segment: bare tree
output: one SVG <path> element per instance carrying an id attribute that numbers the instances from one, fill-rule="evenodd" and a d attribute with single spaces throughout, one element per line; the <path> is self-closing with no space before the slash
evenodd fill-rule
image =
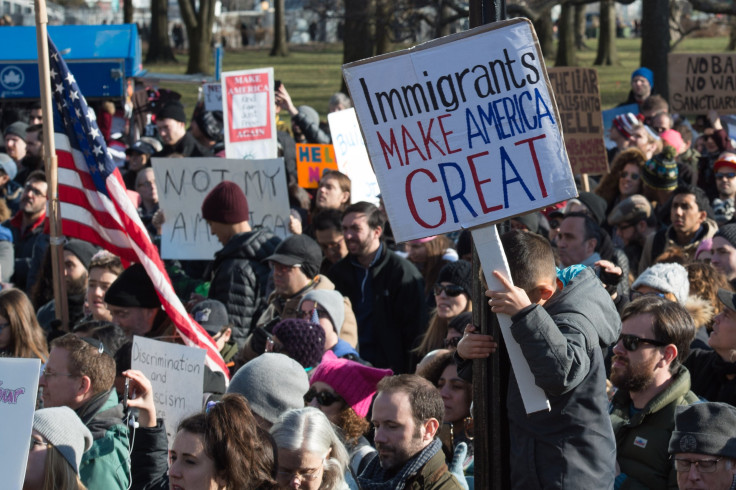
<path id="1" fill-rule="evenodd" d="M 150 29 L 149 46 L 145 61 L 146 63 L 169 62 L 174 62 L 176 61 L 169 37 L 168 28 L 168 0 L 151 0 L 151 22 Z"/>
<path id="2" fill-rule="evenodd" d="M 555 66 L 576 66 L 575 43 L 574 20 L 574 6 L 569 3 L 564 3 L 561 8 L 560 15 L 558 19 L 558 48 L 556 56 Z"/>
<path id="3" fill-rule="evenodd" d="M 189 44 L 189 59 L 186 73 L 190 74 L 211 72 L 210 61 L 210 53 L 212 49 L 212 28 L 214 21 L 215 0 L 199 0 L 199 9 L 195 11 L 194 2 L 187 0 L 179 0 L 179 5 L 181 14 L 187 33 Z"/>
<path id="4" fill-rule="evenodd" d="M 600 16 L 599 39 L 596 58 L 593 64 L 598 66 L 605 65 L 614 65 L 618 63 L 618 56 L 616 46 L 616 23 L 615 4 L 614 0 L 600 0 Z"/>
<path id="5" fill-rule="evenodd" d="M 289 52 L 286 36 L 285 15 L 285 0 L 275 0 L 274 5 L 274 39 L 272 48 L 269 56 L 288 56 Z"/>

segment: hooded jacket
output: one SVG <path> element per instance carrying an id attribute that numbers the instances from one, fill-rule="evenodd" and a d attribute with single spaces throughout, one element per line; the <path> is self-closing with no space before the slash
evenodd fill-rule
<path id="1" fill-rule="evenodd" d="M 270 271 L 268 265 L 262 262 L 267 257 L 271 255 L 281 240 L 267 229 L 258 227 L 252 231 L 234 235 L 222 249 L 216 253 L 210 272 L 205 273 L 205 277 L 212 277 L 208 297 L 222 302 L 227 308 L 229 319 L 233 325 L 232 340 L 242 347 L 255 321 L 266 306 L 266 286 Z"/>
<path id="2" fill-rule="evenodd" d="M 645 242 L 638 267 L 638 274 L 640 274 L 654 263 L 655 259 L 668 247 L 677 247 L 682 249 L 690 260 L 693 258 L 696 251 L 703 239 L 710 238 L 718 231 L 718 225 L 714 220 L 707 218 L 702 224 L 702 228 L 695 240 L 684 246 L 679 245 L 676 241 L 676 236 L 674 228 L 670 225 L 665 230 L 661 230 L 648 236 Z"/>

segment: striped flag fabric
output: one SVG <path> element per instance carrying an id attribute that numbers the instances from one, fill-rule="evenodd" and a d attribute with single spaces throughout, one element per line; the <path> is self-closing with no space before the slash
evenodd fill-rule
<path id="1" fill-rule="evenodd" d="M 227 380 L 229 372 L 212 338 L 189 316 L 174 290 L 159 254 L 128 195 L 120 173 L 113 161 L 97 124 L 94 112 L 86 103 L 73 76 L 51 39 L 49 38 L 50 75 L 53 100 L 59 116 L 55 121 L 55 140 L 58 165 L 58 193 L 61 204 L 62 234 L 81 239 L 100 246 L 119 256 L 125 262 L 139 262 L 144 266 L 154 285 L 164 309 L 173 322 L 179 335 L 186 345 L 203 348 L 207 351 L 206 363 L 214 371 L 222 372 Z"/>

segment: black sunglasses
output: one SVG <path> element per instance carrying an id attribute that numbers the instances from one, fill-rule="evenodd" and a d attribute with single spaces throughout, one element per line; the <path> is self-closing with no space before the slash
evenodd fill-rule
<path id="1" fill-rule="evenodd" d="M 297 312 L 297 317 L 300 319 L 311 319 L 313 315 L 314 309 L 306 311 L 301 310 Z M 331 320 L 329 313 L 325 310 L 319 309 L 318 307 L 317 312 L 318 318 L 323 319 L 327 319 Z"/>
<path id="2" fill-rule="evenodd" d="M 645 343 L 656 346 L 661 347 L 668 345 L 668 343 L 655 340 L 651 339 L 641 338 L 633 335 L 625 334 L 621 334 L 617 342 L 622 340 L 622 345 L 627 351 L 632 352 L 636 351 L 639 347 L 641 343 Z"/>
<path id="3" fill-rule="evenodd" d="M 325 391 L 319 392 L 312 388 L 304 396 L 304 400 L 306 404 L 310 403 L 315 397 L 320 406 L 328 406 L 333 404 L 338 401 L 343 401 L 342 397 L 338 395 Z"/>
<path id="4" fill-rule="evenodd" d="M 465 293 L 465 289 L 461 286 L 453 284 L 450 284 L 445 286 L 437 283 L 434 287 L 434 293 L 437 297 L 444 291 L 447 296 L 452 297 L 456 297 L 461 294 Z"/>

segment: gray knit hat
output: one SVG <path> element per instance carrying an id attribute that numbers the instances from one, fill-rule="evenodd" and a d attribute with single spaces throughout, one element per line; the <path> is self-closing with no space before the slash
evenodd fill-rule
<path id="1" fill-rule="evenodd" d="M 647 286 L 656 289 L 665 293 L 672 293 L 676 298 L 678 303 L 683 305 L 687 299 L 689 294 L 689 282 L 687 270 L 682 265 L 675 263 L 660 263 L 647 268 L 636 280 L 630 288 L 635 291 L 639 286 Z"/>
<path id="2" fill-rule="evenodd" d="M 736 224 L 731 224 L 722 225 L 714 235 L 713 238 L 717 237 L 721 237 L 728 241 L 732 245 L 730 246 L 736 247 Z"/>
<path id="3" fill-rule="evenodd" d="M 73 410 L 65 406 L 37 410 L 34 414 L 33 428 L 52 444 L 67 461 L 78 475 L 83 453 L 90 449 L 93 441 L 92 434 Z"/>
<path id="4" fill-rule="evenodd" d="M 252 411 L 271 423 L 275 423 L 280 415 L 288 410 L 304 407 L 304 396 L 309 388 L 308 377 L 304 369 L 298 362 L 283 354 L 269 352 L 261 355 L 250 361 L 237 371 L 231 381 L 226 393 L 237 393 L 243 395 L 247 399 Z"/>
<path id="5" fill-rule="evenodd" d="M 334 290 L 322 290 L 313 290 L 307 293 L 302 299 L 299 304 L 299 310 L 304 300 L 311 300 L 318 304 L 318 307 L 323 309 L 328 313 L 338 335 L 344 322 L 345 312 L 345 307 L 343 295 L 339 292 Z"/>
<path id="6" fill-rule="evenodd" d="M 725 403 L 713 402 L 705 402 L 676 408 L 675 421 L 675 427 L 669 442 L 669 454 L 692 453 L 736 458 L 736 440 L 733 430 L 736 425 L 736 407 Z"/>

